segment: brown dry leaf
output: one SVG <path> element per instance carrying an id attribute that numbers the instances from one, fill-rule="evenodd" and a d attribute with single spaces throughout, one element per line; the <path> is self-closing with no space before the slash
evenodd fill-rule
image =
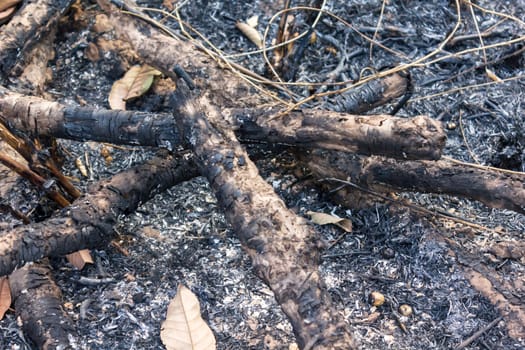
<path id="1" fill-rule="evenodd" d="M 16 10 L 16 5 L 17 5 L 23 0 L 0 0 L 0 11 L 3 11 L 7 9 L 12 8 L 14 7 Z"/>
<path id="2" fill-rule="evenodd" d="M 17 8 L 16 6 L 12 6 L 12 7 L 7 8 L 4 10 L 0 10 L 0 25 L 1 25 L 8 22 L 14 14 L 15 13 Z"/>
<path id="3" fill-rule="evenodd" d="M 79 170 L 81 174 L 85 177 L 88 177 L 88 171 L 85 164 L 83 163 L 82 158 L 83 157 L 79 157 L 75 159 L 75 165 Z"/>
<path id="4" fill-rule="evenodd" d="M 178 0 L 163 0 L 162 5 L 170 11 L 170 12 L 174 10 L 175 8 L 174 3 L 178 2 L 176 1 Z"/>
<path id="5" fill-rule="evenodd" d="M 80 270 L 84 267 L 86 263 L 88 263 L 93 264 L 94 262 L 89 250 L 85 249 L 66 255 L 67 260 L 75 267 Z"/>
<path id="6" fill-rule="evenodd" d="M 11 293 L 9 284 L 8 279 L 6 276 L 2 276 L 4 277 L 0 277 L 0 320 L 4 317 L 5 313 L 9 308 L 11 304 L 12 299 L 11 298 Z"/>
<path id="7" fill-rule="evenodd" d="M 311 216 L 311 221 L 316 224 L 321 225 L 334 224 L 342 229 L 347 232 L 352 232 L 352 223 L 350 219 L 341 218 L 328 214 L 317 212 L 310 211 L 306 213 Z"/>
<path id="8" fill-rule="evenodd" d="M 263 45 L 262 38 L 260 34 L 255 28 L 244 22 L 236 22 L 236 27 L 253 43 L 260 49 L 264 46 Z"/>
<path id="9" fill-rule="evenodd" d="M 485 70 L 487 75 L 492 81 L 497 82 L 501 82 L 502 80 L 491 70 L 487 68 Z"/>
<path id="10" fill-rule="evenodd" d="M 211 330 L 201 317 L 199 302 L 195 295 L 189 289 L 182 285 L 179 285 L 177 293 L 173 300 L 171 301 L 167 312 L 166 319 L 163 323 L 161 329 L 161 340 L 168 350 L 200 350 L 198 349 L 208 350 L 216 348 L 216 340 Z"/>
<path id="11" fill-rule="evenodd" d="M 141 66 L 137 65 L 130 68 L 123 78 L 116 81 L 113 85 L 110 93 L 108 99 L 111 109 L 117 109 L 126 110 L 126 101 L 140 96 L 149 90 L 153 82 L 155 76 L 161 75 L 161 72 L 147 65 Z"/>

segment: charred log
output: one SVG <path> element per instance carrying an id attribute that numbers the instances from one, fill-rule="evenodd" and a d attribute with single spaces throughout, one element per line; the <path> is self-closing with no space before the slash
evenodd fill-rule
<path id="1" fill-rule="evenodd" d="M 245 108 L 233 109 L 223 108 L 223 117 L 243 140 L 287 144 L 311 148 L 322 148 L 362 154 L 377 154 L 404 159 L 439 159 L 446 139 L 444 132 L 439 122 L 423 116 L 412 118 L 399 118 L 386 115 L 360 116 L 327 111 L 304 109 L 279 115 L 279 108 Z M 49 136 L 83 141 L 88 140 L 114 143 L 164 147 L 172 149 L 178 146 L 186 146 L 178 128 L 185 114 L 170 115 L 141 112 L 100 110 L 83 107 L 70 107 L 38 98 L 0 90 L 0 120 L 14 128 L 27 133 L 34 133 L 38 136 Z"/>
<path id="2" fill-rule="evenodd" d="M 74 203 L 46 221 L 17 227 L 4 234 L 0 243 L 0 275 L 6 275 L 13 271 L 16 266 L 20 266 L 29 261 L 35 261 L 45 256 L 61 256 L 81 249 L 98 247 L 111 239 L 113 235 L 113 227 L 116 223 L 119 215 L 131 212 L 141 203 L 151 198 L 156 194 L 176 184 L 190 179 L 198 175 L 197 171 L 190 161 L 178 159 L 165 160 L 158 158 L 118 174 L 107 180 L 98 182 L 91 191 L 78 199 Z"/>
<path id="3" fill-rule="evenodd" d="M 412 191 L 455 195 L 479 201 L 490 207 L 508 209 L 525 214 L 525 178 L 523 174 L 503 172 L 492 169 L 485 169 L 466 164 L 452 162 L 448 160 L 430 161 L 402 161 L 380 157 L 351 157 L 344 153 L 315 151 L 305 157 L 307 165 L 317 178 L 337 178 L 350 181 L 360 186 L 379 192 Z M 335 193 L 343 199 L 353 190 L 343 188 Z M 339 184 L 331 187 L 338 187 Z"/>
<path id="4" fill-rule="evenodd" d="M 308 148 L 318 148 L 341 151 L 366 155 L 376 154 L 403 159 L 439 159 L 445 143 L 446 137 L 440 123 L 425 116 L 420 116 L 412 118 L 399 118 L 386 115 L 380 115 L 360 116 L 334 112 L 309 109 L 294 111 L 281 115 L 275 110 L 230 110 L 226 109 L 222 112 L 226 119 L 236 130 L 240 138 L 244 140 L 254 140 L 272 143 L 281 143 Z"/>
<path id="5" fill-rule="evenodd" d="M 30 264 L 16 270 L 10 275 L 9 280 L 11 291 L 14 298 L 14 303 L 17 317 L 22 321 L 22 328 L 39 349 L 64 349 L 73 347 L 69 339 L 75 332 L 72 322 L 62 308 L 62 295 L 60 290 L 54 281 L 49 267 L 43 264 Z"/>

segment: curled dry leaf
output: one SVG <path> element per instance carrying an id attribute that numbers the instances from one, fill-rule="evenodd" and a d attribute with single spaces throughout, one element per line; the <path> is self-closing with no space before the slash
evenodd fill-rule
<path id="1" fill-rule="evenodd" d="M 201 317 L 199 302 L 195 295 L 189 289 L 180 284 L 176 295 L 169 305 L 166 318 L 162 325 L 161 332 L 161 340 L 168 350 L 211 350 L 216 348 L 216 340 L 211 330 Z"/>
<path id="2" fill-rule="evenodd" d="M 155 76 L 161 75 L 161 72 L 147 65 L 141 66 L 137 65 L 130 68 L 130 69 L 124 76 L 124 77 L 116 81 L 113 85 L 108 99 L 111 109 L 117 109 L 126 110 L 126 101 L 140 96 L 149 90 L 153 82 Z"/>
<path id="3" fill-rule="evenodd" d="M 310 211 L 306 213 L 311 216 L 311 221 L 316 224 L 321 225 L 334 224 L 342 229 L 347 232 L 352 232 L 352 223 L 350 219 L 341 218 L 328 214 Z"/>
<path id="4" fill-rule="evenodd" d="M 96 44 L 92 42 L 91 43 L 90 42 L 85 50 L 86 59 L 87 57 L 90 61 L 95 62 L 99 60 L 100 59 L 100 55 L 99 50 Z"/>
<path id="5" fill-rule="evenodd" d="M 4 277 L 0 277 L 0 320 L 2 319 L 5 313 L 9 308 L 11 304 L 11 293 L 9 284 L 8 279 L 6 276 L 2 276 Z"/>
<path id="6" fill-rule="evenodd" d="M 84 163 L 83 162 L 81 157 L 79 157 L 75 159 L 75 164 L 77 168 L 78 168 L 80 172 L 84 177 L 88 177 L 88 171 Z"/>
<path id="7" fill-rule="evenodd" d="M 501 82 L 502 80 L 491 70 L 487 68 L 485 68 L 487 76 L 493 81 L 496 82 Z"/>
<path id="8" fill-rule="evenodd" d="M 0 11 L 4 11 L 4 10 L 12 8 L 16 8 L 16 4 L 17 5 L 23 0 L 0 0 Z"/>
<path id="9" fill-rule="evenodd" d="M 89 250 L 85 249 L 66 255 L 67 260 L 75 267 L 80 270 L 84 267 L 86 263 L 88 263 L 93 264 L 94 262 Z"/>
<path id="10" fill-rule="evenodd" d="M 14 14 L 16 10 L 16 5 L 5 10 L 0 11 L 0 25 L 7 23 Z"/>
<path id="11" fill-rule="evenodd" d="M 256 28 L 258 24 L 258 17 L 259 16 L 255 15 L 246 20 L 246 23 L 253 28 Z"/>
<path id="12" fill-rule="evenodd" d="M 246 37 L 260 49 L 263 47 L 263 43 L 262 38 L 260 34 L 255 28 L 244 22 L 238 22 L 237 21 L 236 26 Z"/>

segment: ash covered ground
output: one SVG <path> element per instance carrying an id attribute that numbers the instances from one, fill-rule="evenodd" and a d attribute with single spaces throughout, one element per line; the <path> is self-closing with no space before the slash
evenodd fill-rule
<path id="1" fill-rule="evenodd" d="M 429 209 L 449 212 L 489 228 L 483 231 L 428 217 L 396 205 L 380 203 L 365 209 L 347 209 L 331 203 L 329 195 L 309 186 L 288 169 L 293 160 L 285 148 L 254 147 L 262 175 L 298 214 L 307 217 L 307 211 L 320 211 L 351 219 L 355 229 L 347 234 L 335 227 L 314 226 L 328 243 L 338 241 L 323 253 L 322 273 L 338 310 L 345 315 L 363 349 L 454 349 L 467 338 L 500 316 L 498 309 L 478 290 L 473 288 L 465 276 L 465 266 L 480 264 L 493 271 L 502 293 L 519 305 L 525 303 L 525 259 L 501 259 L 489 253 L 490 246 L 501 241 L 518 242 L 525 238 L 525 216 L 508 211 L 492 209 L 466 199 L 425 194 L 403 194 L 412 201 Z M 79 335 L 75 340 L 79 349 L 162 349 L 159 333 L 168 304 L 181 282 L 198 296 L 204 317 L 217 337 L 218 349 L 288 349 L 295 342 L 291 327 L 269 290 L 252 272 L 250 262 L 220 211 L 204 178 L 197 178 L 160 194 L 127 217 L 122 218 L 116 241 L 130 253 L 128 257 L 113 247 L 92 251 L 96 263 L 79 272 L 59 258 L 51 262 L 69 314 Z M 454 41 L 434 57 L 440 61 L 410 68 L 414 91 L 408 103 L 398 112 L 399 116 L 429 115 L 448 126 L 445 155 L 460 160 L 525 172 L 525 106 L 525 61 L 523 41 L 486 49 L 456 55 L 451 54 L 480 46 L 471 12 L 465 5 L 461 9 L 462 19 Z M 296 81 L 323 82 L 335 71 L 334 81 L 356 80 L 366 66 L 378 70 L 414 61 L 436 50 L 458 22 L 454 1 L 398 1 L 386 3 L 376 39 L 394 52 L 374 47 L 370 58 L 370 44 L 335 17 L 324 14 L 317 25 L 318 39 L 307 47 L 298 67 Z M 56 57 L 50 64 L 54 78 L 47 88 L 47 94 L 64 103 L 108 107 L 107 96 L 114 81 L 122 76 L 131 62 L 124 64 L 118 55 L 110 51 L 95 62 L 87 58 L 86 48 L 100 36 L 112 41 L 111 33 L 99 34 L 92 29 L 99 9 L 94 3 L 81 2 L 78 16 L 70 15 L 56 39 Z M 284 1 L 194 1 L 182 4 L 180 15 L 226 54 L 236 54 L 256 49 L 235 27 L 235 22 L 258 14 L 261 33 L 273 15 L 282 8 Z M 151 157 L 157 151 L 130 147 L 112 149 L 113 162 L 108 165 L 100 155 L 100 144 L 61 142 L 69 153 L 65 173 L 82 179 L 83 187 Z M 382 1 L 327 1 L 325 8 L 365 34 L 373 36 L 381 13 Z M 525 24 L 474 7 L 477 22 L 486 46 L 515 39 L 525 34 Z M 525 339 L 511 338 L 504 318 L 465 349 L 525 349 Z M 21 332 L 12 312 L 0 322 L 0 349 L 31 349 L 31 345 Z M 26 212 L 36 208 L 41 216 L 48 215 L 46 203 L 35 199 L 38 194 L 21 180 L 11 198 Z M 486 9 L 522 18 L 525 11 L 525 1 L 477 2 Z M 132 109 L 166 112 L 166 97 L 153 91 L 130 105 Z M 262 75 L 269 75 L 261 55 L 239 57 L 235 61 Z M 87 153 L 94 173 L 91 179 L 82 177 L 72 160 Z M 80 284 L 80 276 L 112 278 L 113 282 L 96 285 Z M 371 306 L 368 295 L 375 290 L 385 295 L 388 301 L 380 307 Z M 336 96 L 313 102 L 312 107 L 338 108 Z M 167 1 L 142 1 L 141 6 L 165 8 Z M 504 81 L 496 84 L 481 66 L 488 61 L 488 68 Z M 405 318 L 397 309 L 403 304 L 411 305 L 413 314 Z M 292 87 L 296 93 L 307 97 L 312 87 Z M 455 242 L 463 258 L 453 254 L 446 238 Z M 387 104 L 371 112 L 390 112 L 394 106 Z M 271 23 L 268 38 L 274 38 L 278 21 Z M 296 11 L 297 22 L 305 21 L 306 11 Z M 318 92 L 334 88 L 320 86 Z"/>

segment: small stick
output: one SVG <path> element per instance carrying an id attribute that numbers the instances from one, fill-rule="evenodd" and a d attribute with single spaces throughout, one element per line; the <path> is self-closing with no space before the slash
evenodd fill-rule
<path id="1" fill-rule="evenodd" d="M 27 179 L 33 184 L 37 186 L 45 191 L 46 195 L 52 199 L 62 207 L 70 206 L 70 202 L 65 198 L 57 191 L 51 188 L 54 182 L 47 181 L 28 167 L 23 164 L 4 154 L 0 154 L 0 162 L 23 177 Z"/>
<path id="2" fill-rule="evenodd" d="M 195 85 L 192 79 L 189 75 L 180 65 L 176 64 L 173 68 L 174 73 L 185 82 L 188 86 L 190 90 L 194 90 L 196 86 Z"/>
<path id="3" fill-rule="evenodd" d="M 475 340 L 481 336 L 481 335 L 489 330 L 493 327 L 500 321 L 504 318 L 500 316 L 487 325 L 476 332 L 471 336 L 458 345 L 455 349 L 455 350 L 459 350 L 463 349 L 469 345 Z"/>

